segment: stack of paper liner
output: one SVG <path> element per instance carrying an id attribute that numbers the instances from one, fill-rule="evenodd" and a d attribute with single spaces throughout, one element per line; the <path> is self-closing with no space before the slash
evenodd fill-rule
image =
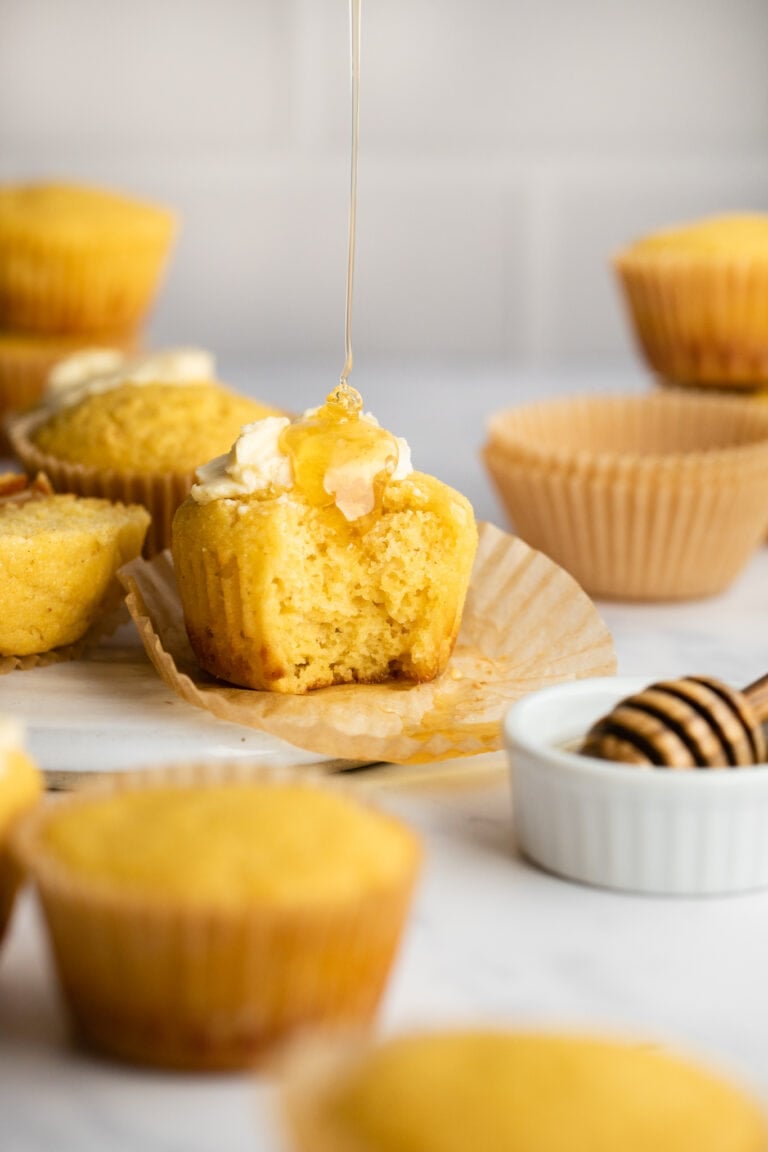
<path id="1" fill-rule="evenodd" d="M 611 635 L 590 599 L 572 577 L 542 554 L 491 525 L 481 523 L 479 546 L 456 647 L 445 673 L 433 682 L 417 685 L 401 682 L 366 685 L 342 685 L 294 696 L 238 688 L 216 680 L 198 668 L 188 642 L 170 554 L 166 551 L 149 561 L 138 558 L 118 573 L 128 593 L 127 602 L 149 657 L 165 683 L 188 702 L 230 722 L 261 729 L 300 747 L 328 757 L 415 764 L 497 750 L 501 745 L 501 719 L 512 702 L 529 692 L 563 681 L 612 674 L 617 667 Z"/>

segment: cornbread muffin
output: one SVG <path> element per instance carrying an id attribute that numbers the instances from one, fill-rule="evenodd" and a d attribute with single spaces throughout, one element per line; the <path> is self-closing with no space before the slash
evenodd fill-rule
<path id="1" fill-rule="evenodd" d="M 69 184 L 0 185 L 0 328 L 49 334 L 60 333 L 96 334 L 113 331 L 133 332 L 142 321 L 155 294 L 176 229 L 174 216 L 163 208 L 100 189 Z"/>
<path id="2" fill-rule="evenodd" d="M 9 848 L 9 833 L 15 821 L 36 803 L 42 791 L 42 777 L 23 749 L 21 725 L 10 717 L 0 715 L 0 942 L 3 937 L 10 917 L 16 892 L 23 874 Z"/>
<path id="3" fill-rule="evenodd" d="M 233 392 L 214 379 L 214 362 L 207 352 L 195 349 L 174 349 L 127 361 L 105 373 L 95 369 L 91 354 L 58 364 L 47 403 L 26 418 L 8 425 L 11 444 L 29 473 L 44 470 L 58 491 L 143 503 L 153 515 L 146 548 L 149 555 L 169 545 L 172 515 L 193 484 L 195 466 L 228 446 L 243 424 L 276 411 L 272 408 Z"/>
<path id="4" fill-rule="evenodd" d="M 619 253 L 614 263 L 638 342 L 652 369 L 663 379 L 680 384 L 751 389 L 768 385 L 768 215 L 753 214 L 716 217 L 646 236 Z"/>
<path id="5" fill-rule="evenodd" d="M 132 1061 L 183 1068 L 212 1069 L 245 1066 L 286 1035 L 316 1024 L 363 1025 L 373 1016 L 393 961 L 418 867 L 420 851 L 416 838 L 400 821 L 355 801 L 342 788 L 309 777 L 246 766 L 227 771 L 201 767 L 128 777 L 109 788 L 76 794 L 25 821 L 15 839 L 16 850 L 29 868 L 41 894 L 63 993 L 79 1036 L 97 1050 Z"/>
<path id="6" fill-rule="evenodd" d="M 122 598 L 115 573 L 123 564 L 140 554 L 150 517 L 143 507 L 114 505 L 108 501 L 53 494 L 44 485 L 18 491 L 23 477 L 0 478 L 0 655 L 23 656 L 43 652 L 79 641 L 99 616 Z"/>
<path id="7" fill-rule="evenodd" d="M 344 682 L 375 682 L 395 678 L 428 682 L 444 670 L 456 639 L 477 543 L 477 532 L 471 507 L 464 497 L 432 477 L 411 471 L 408 447 L 362 413 L 362 400 L 354 390 L 342 384 L 322 407 L 293 422 L 273 418 L 247 426 L 229 454 L 198 470 L 198 483 L 175 516 L 172 551 L 187 631 L 198 662 L 206 671 L 241 686 L 295 694 Z"/>
<path id="8" fill-rule="evenodd" d="M 768 1129 L 760 1107 L 738 1089 L 661 1048 L 598 1039 L 547 1035 L 479 1032 L 420 1035 L 389 1040 L 334 1068 L 309 1061 L 287 1085 L 286 1104 L 298 1152 L 480 1152 L 766 1152 Z"/>

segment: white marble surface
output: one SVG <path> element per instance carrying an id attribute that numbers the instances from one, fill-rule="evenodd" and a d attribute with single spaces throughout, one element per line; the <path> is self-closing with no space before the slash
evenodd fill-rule
<path id="1" fill-rule="evenodd" d="M 768 1101 L 768 981 L 768 892 L 708 900 L 654 899 L 595 891 L 543 874 L 519 857 L 512 837 L 510 796 L 501 755 L 459 766 L 454 782 L 437 784 L 425 773 L 404 781 L 402 771 L 368 778 L 390 786 L 380 794 L 423 831 L 428 857 L 404 946 L 379 1021 L 384 1032 L 413 1024 L 479 1021 L 605 1030 L 673 1042 L 735 1073 Z M 280 1147 L 271 1083 L 251 1076 L 185 1077 L 144 1072 L 97 1061 L 70 1046 L 35 906 L 28 896 L 21 903 L 0 958 L 0 1149 L 11 1152 L 276 1152 Z M 768 551 L 762 551 L 731 590 L 716 600 L 693 604 L 652 606 L 600 605 L 615 638 L 621 673 L 655 676 L 696 671 L 714 672 L 739 685 L 767 670 Z M 474 403 L 459 386 L 460 370 L 430 373 L 432 396 L 438 386 L 455 392 L 438 410 L 433 431 L 442 430 L 440 445 L 429 439 L 427 387 L 420 390 L 406 434 L 428 449 L 426 465 L 468 488 L 482 515 L 493 516 L 494 506 L 478 464 L 457 450 L 460 438 L 482 438 L 482 411 L 525 395 L 525 382 L 507 380 L 502 372 L 483 379 L 474 390 Z M 373 390 L 387 406 L 386 374 Z M 546 381 L 543 390 L 558 391 L 559 379 Z M 0 682 L 0 709 L 10 679 Z"/>

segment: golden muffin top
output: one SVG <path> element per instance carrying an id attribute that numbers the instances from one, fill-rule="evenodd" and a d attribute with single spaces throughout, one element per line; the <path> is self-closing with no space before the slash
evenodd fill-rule
<path id="1" fill-rule="evenodd" d="M 376 1152 L 584 1152 L 765 1152 L 768 1131 L 762 1111 L 744 1093 L 660 1048 L 592 1039 L 498 1032 L 414 1036 L 392 1040 L 371 1051 L 357 1066 L 340 1075 L 319 1097 L 313 1110 L 314 1129 L 327 1137 L 329 1147 L 361 1147 Z"/>
<path id="2" fill-rule="evenodd" d="M 52 494 L 43 498 L 19 502 L 0 502 L 0 547 L 6 564 L 5 573 L 30 565 L 30 555 L 17 551 L 18 542 L 44 537 L 54 540 L 58 550 L 63 552 L 68 546 L 68 538 L 86 536 L 93 539 L 94 544 L 113 541 L 117 530 L 124 525 L 134 525 L 141 537 L 150 523 L 150 515 L 143 506 L 114 503 L 102 498 L 78 497 L 72 494 Z M 29 578 L 32 583 L 33 575 L 30 569 Z"/>
<path id="3" fill-rule="evenodd" d="M 42 792 L 42 777 L 35 765 L 23 750 L 21 729 L 17 722 L 6 716 L 0 716 L 0 837 L 9 824 L 17 815 L 34 804 Z"/>
<path id="4" fill-rule="evenodd" d="M 415 836 L 397 820 L 370 809 L 337 792 L 309 785 L 269 782 L 224 782 L 210 785 L 156 786 L 85 798 L 52 812 L 41 833 L 44 852 L 72 875 L 88 881 L 102 881 L 147 899 L 177 900 L 191 906 L 236 907 L 255 902 L 286 907 L 348 899 L 399 884 L 414 868 L 419 853 Z"/>
<path id="5" fill-rule="evenodd" d="M 109 244 L 114 241 L 161 239 L 170 235 L 174 226 L 174 215 L 165 208 L 103 189 L 67 183 L 31 183 L 15 185 L 0 185 L 0 235 L 21 235 L 28 232 L 32 235 L 65 241 Z"/>
<path id="6" fill-rule="evenodd" d="M 765 256 L 768 252 L 768 215 L 752 214 L 735 214 L 708 218 L 692 223 L 655 232 L 638 240 L 627 248 L 620 256 L 642 257 L 685 256 L 715 257 L 719 256 L 736 257 Z"/>
<path id="7" fill-rule="evenodd" d="M 92 467 L 144 473 L 168 472 L 185 473 L 229 446 L 243 425 L 274 413 L 274 409 L 252 399 L 238 395 L 215 381 L 173 383 L 163 382 L 138 384 L 128 381 L 108 390 L 82 396 L 77 402 L 52 412 L 30 435 L 38 449 L 59 459 Z"/>

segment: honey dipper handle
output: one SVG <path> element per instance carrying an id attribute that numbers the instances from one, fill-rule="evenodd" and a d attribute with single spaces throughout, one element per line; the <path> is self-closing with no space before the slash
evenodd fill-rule
<path id="1" fill-rule="evenodd" d="M 768 674 L 766 674 L 743 689 L 743 695 L 746 696 L 757 718 L 761 723 L 768 720 Z"/>

